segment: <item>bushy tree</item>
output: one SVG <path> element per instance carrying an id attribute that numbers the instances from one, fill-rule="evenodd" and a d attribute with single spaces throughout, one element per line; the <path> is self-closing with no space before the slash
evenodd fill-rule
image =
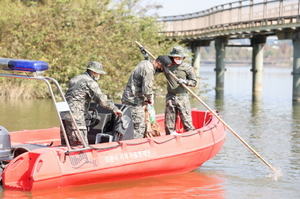
<path id="1" fill-rule="evenodd" d="M 44 74 L 58 80 L 64 89 L 66 89 L 69 79 L 83 72 L 89 61 L 98 61 L 102 63 L 107 74 L 100 77 L 99 83 L 103 92 L 107 94 L 112 98 L 120 98 L 129 76 L 136 64 L 144 58 L 135 43 L 137 41 L 149 48 L 153 54 L 165 54 L 170 51 L 172 44 L 164 41 L 163 37 L 158 34 L 160 28 L 156 21 L 156 18 L 143 15 L 142 9 L 136 10 L 133 6 L 138 3 L 138 0 L 122 0 L 113 2 L 109 0 L 1 0 L 0 21 L 0 57 L 47 61 L 50 65 L 50 69 Z M 160 90 L 164 85 L 164 78 L 158 77 L 155 89 Z M 35 86 L 42 92 L 39 83 Z M 40 97 L 46 97 L 39 92 Z M 153 8 L 159 8 L 159 6 L 153 6 Z"/>

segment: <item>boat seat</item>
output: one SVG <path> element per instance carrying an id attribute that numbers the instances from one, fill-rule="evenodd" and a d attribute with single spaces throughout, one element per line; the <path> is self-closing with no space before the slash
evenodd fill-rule
<path id="1" fill-rule="evenodd" d="M 102 143 L 112 141 L 112 142 L 122 140 L 127 140 L 134 139 L 134 133 L 130 106 L 123 104 L 119 104 L 115 103 L 115 104 L 123 113 L 123 115 L 121 125 L 119 118 L 115 116 L 113 112 L 112 111 L 105 108 L 94 102 L 90 102 L 90 107 L 95 108 L 98 112 L 100 119 L 99 123 L 94 126 L 91 126 L 88 130 L 88 138 L 89 144 L 95 144 L 97 134 L 101 133 L 100 134 L 97 141 Z M 101 137 L 101 142 L 100 140 Z"/>
<path id="2" fill-rule="evenodd" d="M 110 113 L 101 113 L 97 114 L 100 116 L 100 122 L 94 127 L 93 128 L 93 129 L 98 130 L 101 132 L 99 133 L 104 133 L 107 127 L 107 124 L 111 121 L 112 117 L 112 114 Z"/>
<path id="3" fill-rule="evenodd" d="M 113 136 L 109 134 L 98 133 L 96 136 L 95 144 L 106 142 L 112 142 L 113 140 Z"/>
<path id="4" fill-rule="evenodd" d="M 112 117 L 112 113 L 98 113 L 98 114 L 100 117 L 100 122 L 88 132 L 88 138 L 89 144 L 94 144 L 96 142 L 96 138 L 98 134 L 107 134 L 104 132 L 108 132 L 111 131 Z"/>

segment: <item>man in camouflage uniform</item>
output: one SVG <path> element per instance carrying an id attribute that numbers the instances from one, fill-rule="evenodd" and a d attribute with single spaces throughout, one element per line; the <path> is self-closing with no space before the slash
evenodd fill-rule
<path id="1" fill-rule="evenodd" d="M 154 104 L 154 97 L 152 89 L 154 79 L 154 75 L 156 70 L 163 70 L 163 67 L 166 67 L 172 63 L 169 57 L 164 55 L 160 55 L 157 59 L 152 61 L 146 60 L 139 62 L 129 78 L 128 82 L 125 89 L 121 100 L 123 104 L 130 105 L 131 109 L 133 125 L 134 125 L 134 138 L 143 138 L 146 129 L 145 120 L 145 113 L 143 107 L 143 102 L 147 101 L 146 102 L 152 105 Z"/>
<path id="2" fill-rule="evenodd" d="M 184 84 L 191 87 L 195 87 L 197 83 L 196 77 L 194 73 L 194 70 L 192 66 L 182 61 L 189 55 L 184 52 L 184 48 L 180 46 L 175 46 L 172 50 L 168 55 L 172 61 L 172 65 L 168 69 L 179 79 L 178 82 L 173 78 L 165 70 L 164 73 L 168 81 L 167 90 L 168 92 L 166 96 L 165 121 L 165 131 L 167 135 L 172 134 L 176 134 L 176 127 L 175 127 L 177 115 L 179 114 L 180 118 L 183 123 L 184 129 L 187 131 L 193 130 L 195 129 L 192 123 L 191 110 L 189 96 L 186 89 L 179 84 Z"/>
<path id="3" fill-rule="evenodd" d="M 90 104 L 92 100 L 101 106 L 109 110 L 112 110 L 116 116 L 120 116 L 121 117 L 123 113 L 114 104 L 112 100 L 109 100 L 105 94 L 103 94 L 97 82 L 100 77 L 100 74 L 106 74 L 106 72 L 104 71 L 101 63 L 95 61 L 91 61 L 87 67 L 85 72 L 82 74 L 72 78 L 69 83 L 69 87 L 66 93 L 66 99 L 68 103 L 73 116 L 77 124 L 79 130 L 85 142 L 88 146 L 86 120 L 88 116 L 88 111 Z M 65 127 L 67 136 L 69 140 L 71 146 L 82 144 L 76 134 L 76 129 L 73 125 L 69 115 L 65 114 L 62 114 L 63 123 Z M 62 146 L 66 144 L 64 135 L 61 130 L 61 138 Z"/>

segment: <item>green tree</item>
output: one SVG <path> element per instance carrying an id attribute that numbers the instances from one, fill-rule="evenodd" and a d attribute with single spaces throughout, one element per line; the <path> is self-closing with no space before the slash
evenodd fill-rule
<path id="1" fill-rule="evenodd" d="M 130 73 L 136 65 L 143 57 L 135 43 L 137 41 L 149 48 L 153 54 L 165 54 L 170 51 L 171 47 L 175 43 L 165 41 L 163 36 L 158 35 L 160 28 L 156 21 L 155 17 L 144 16 L 143 8 L 139 9 L 134 9 L 134 5 L 138 4 L 138 0 L 123 0 L 115 2 L 107 0 L 0 0 L 2 6 L 0 16 L 0 57 L 47 61 L 50 65 L 50 69 L 43 75 L 52 77 L 58 80 L 63 88 L 66 89 L 69 79 L 83 72 L 89 61 L 93 60 L 102 62 L 108 74 L 101 76 L 99 83 L 104 93 L 106 93 L 112 98 L 120 98 Z M 37 83 L 30 92 L 37 97 L 33 91 L 39 90 L 39 97 L 47 97 L 43 88 Z M 165 89 L 164 79 L 160 76 L 156 80 L 155 90 Z M 10 81 L 2 78 L 0 81 L 7 83 Z M 159 6 L 152 6 L 153 10 L 159 8 Z"/>

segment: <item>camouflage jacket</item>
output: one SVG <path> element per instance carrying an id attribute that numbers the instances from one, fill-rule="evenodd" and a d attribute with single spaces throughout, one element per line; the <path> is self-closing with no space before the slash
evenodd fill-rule
<path id="1" fill-rule="evenodd" d="M 194 72 L 194 68 L 189 64 L 184 62 L 182 64 L 178 65 L 173 64 L 169 67 L 168 68 L 177 78 L 181 78 L 187 80 L 187 84 L 186 85 L 191 87 L 195 87 L 197 83 L 196 76 Z M 175 81 L 175 79 L 171 77 L 169 73 L 164 72 L 165 75 L 167 79 L 168 84 L 167 89 L 169 93 L 177 94 L 178 93 L 186 93 L 187 91 Z"/>
<path id="2" fill-rule="evenodd" d="M 90 103 L 92 100 L 101 106 L 105 108 L 114 112 L 118 110 L 113 101 L 108 99 L 106 95 L 102 93 L 100 88 L 96 81 L 92 78 L 88 72 L 85 72 L 82 74 L 72 78 L 69 83 L 69 88 L 66 93 L 66 99 L 69 105 L 75 120 L 79 125 L 84 125 Z"/>
<path id="3" fill-rule="evenodd" d="M 122 96 L 122 102 L 127 104 L 134 105 L 138 105 L 138 106 L 142 105 L 142 102 L 153 97 L 153 92 L 152 88 L 154 80 L 154 76 L 155 72 L 154 67 L 152 61 L 146 60 L 142 60 L 144 61 L 139 62 L 129 78 L 128 82 Z"/>

